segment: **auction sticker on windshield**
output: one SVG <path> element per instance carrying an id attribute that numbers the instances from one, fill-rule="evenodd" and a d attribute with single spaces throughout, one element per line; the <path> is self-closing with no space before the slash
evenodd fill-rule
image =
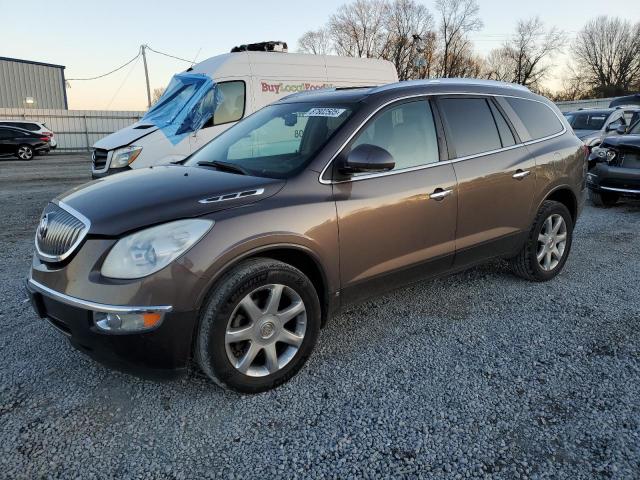
<path id="1" fill-rule="evenodd" d="M 347 109 L 341 108 L 318 107 L 310 109 L 308 112 L 302 114 L 301 116 L 312 117 L 339 117 Z"/>

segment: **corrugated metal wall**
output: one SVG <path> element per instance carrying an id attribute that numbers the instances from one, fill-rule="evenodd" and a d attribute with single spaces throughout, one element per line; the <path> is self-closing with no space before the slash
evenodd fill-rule
<path id="1" fill-rule="evenodd" d="M 54 133 L 58 144 L 57 151 L 76 152 L 87 151 L 98 140 L 139 120 L 146 112 L 138 111 L 112 111 L 78 110 L 31 109 L 17 108 L 0 108 L 0 119 L 7 119 L 32 120 L 45 123 Z"/>
<path id="2" fill-rule="evenodd" d="M 30 97 L 35 100 L 34 108 L 63 109 L 67 108 L 65 93 L 63 68 L 24 61 L 16 61 L 0 58 L 0 107 L 25 107 L 25 98 Z"/>

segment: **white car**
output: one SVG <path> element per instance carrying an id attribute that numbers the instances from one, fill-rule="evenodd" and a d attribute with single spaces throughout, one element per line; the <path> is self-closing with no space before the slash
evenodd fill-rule
<path id="1" fill-rule="evenodd" d="M 49 137 L 49 143 L 52 150 L 57 147 L 57 142 L 54 135 L 54 132 L 49 129 L 44 122 L 39 122 L 27 120 L 18 120 L 8 119 L 10 120 L 0 119 L 0 126 L 5 126 L 16 127 L 25 130 L 43 135 Z"/>

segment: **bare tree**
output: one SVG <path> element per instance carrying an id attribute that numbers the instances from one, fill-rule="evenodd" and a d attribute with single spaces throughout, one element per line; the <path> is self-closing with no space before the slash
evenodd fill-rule
<path id="1" fill-rule="evenodd" d="M 331 45 L 331 40 L 327 31 L 325 28 L 319 28 L 321 29 L 306 31 L 298 41 L 299 51 L 305 53 L 321 55 L 325 55 L 331 53 L 332 48 Z"/>
<path id="2" fill-rule="evenodd" d="M 388 15 L 385 23 L 386 35 L 386 41 L 380 56 L 394 63 L 400 80 L 405 80 L 415 77 L 423 62 L 427 60 L 431 61 L 433 50 L 433 19 L 426 7 L 411 0 L 395 0 L 387 9 Z"/>
<path id="3" fill-rule="evenodd" d="M 436 8 L 440 22 L 439 26 L 440 58 L 439 76 L 446 77 L 463 76 L 470 63 L 472 47 L 467 35 L 482 28 L 482 22 L 479 17 L 479 8 L 475 0 L 436 0 Z"/>
<path id="4" fill-rule="evenodd" d="M 329 34 L 333 42 L 333 49 L 340 55 L 360 57 L 379 57 L 386 39 L 385 23 L 389 6 L 384 0 L 357 0 L 352 3 L 343 5 L 330 18 L 328 26 Z"/>
<path id="5" fill-rule="evenodd" d="M 572 46 L 572 52 L 576 60 L 576 69 L 595 96 L 602 97 L 614 96 L 628 93 L 631 87 L 640 82 L 640 22 L 633 25 L 628 21 L 616 17 L 600 16 L 588 22 L 578 34 Z"/>
<path id="6" fill-rule="evenodd" d="M 492 51 L 487 58 L 487 77 L 500 80 L 516 83 L 535 88 L 539 88 L 541 82 L 548 74 L 552 66 L 550 59 L 561 50 L 565 40 L 565 36 L 563 32 L 553 27 L 547 30 L 541 20 L 537 16 L 529 19 L 518 21 L 516 31 L 512 38 L 503 45 L 500 49 Z"/>
<path id="7" fill-rule="evenodd" d="M 155 105 L 160 98 L 161 98 L 165 91 L 165 90 L 164 86 L 159 88 L 154 88 L 152 95 L 151 105 Z"/>
<path id="8" fill-rule="evenodd" d="M 575 72 L 570 66 L 567 71 L 564 73 L 562 81 L 562 87 L 550 97 L 555 101 L 570 101 L 584 99 L 589 97 L 589 90 L 584 81 L 583 77 Z"/>
<path id="9" fill-rule="evenodd" d="M 484 69 L 482 76 L 488 79 L 509 82 L 511 82 L 515 75 L 514 71 L 512 51 L 504 47 L 491 50 L 485 60 Z"/>

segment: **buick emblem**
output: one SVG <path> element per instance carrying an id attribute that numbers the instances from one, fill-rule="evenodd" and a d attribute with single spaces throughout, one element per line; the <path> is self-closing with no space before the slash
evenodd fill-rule
<path id="1" fill-rule="evenodd" d="M 41 239 L 44 239 L 46 236 L 48 231 L 49 215 L 47 212 L 41 219 L 38 228 L 38 234 Z"/>

